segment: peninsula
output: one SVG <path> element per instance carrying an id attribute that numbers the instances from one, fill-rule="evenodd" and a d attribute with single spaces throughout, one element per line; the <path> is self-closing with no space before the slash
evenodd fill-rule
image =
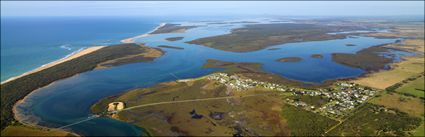
<path id="1" fill-rule="evenodd" d="M 9 125 L 14 119 L 12 111 L 14 104 L 36 89 L 47 85 L 57 80 L 63 79 L 71 76 L 98 68 L 110 67 L 120 65 L 131 63 L 151 61 L 163 55 L 162 49 L 152 48 L 137 44 L 132 43 L 130 44 L 123 44 L 90 48 L 81 53 L 76 53 L 74 56 L 52 63 L 46 67 L 38 69 L 20 77 L 1 84 L 2 97 L 1 95 L 1 107 L 2 113 L 1 117 L 2 123 L 2 129 Z"/>

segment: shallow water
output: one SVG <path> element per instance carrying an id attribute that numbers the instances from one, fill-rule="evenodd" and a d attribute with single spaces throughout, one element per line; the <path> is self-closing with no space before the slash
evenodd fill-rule
<path id="1" fill-rule="evenodd" d="M 393 42 L 398 39 L 380 39 L 369 37 L 351 37 L 343 39 L 309 42 L 293 43 L 278 45 L 254 52 L 238 53 L 222 51 L 198 45 L 184 43 L 184 42 L 203 37 L 223 34 L 228 33 L 230 29 L 243 26 L 240 24 L 236 24 L 214 25 L 190 22 L 193 24 L 204 25 L 201 27 L 191 29 L 184 33 L 159 34 L 139 39 L 136 41 L 154 47 L 161 45 L 167 45 L 185 48 L 183 50 L 179 50 L 163 48 L 166 54 L 152 62 L 131 64 L 105 69 L 96 70 L 80 74 L 54 83 L 38 90 L 29 96 L 27 102 L 18 106 L 18 110 L 27 114 L 36 116 L 42 120 L 41 125 L 45 125 L 51 127 L 58 127 L 72 123 L 86 118 L 90 116 L 90 106 L 100 99 L 109 96 L 116 95 L 134 88 L 147 87 L 162 82 L 197 77 L 212 73 L 220 69 L 203 69 L 202 66 L 208 59 L 216 59 L 225 61 L 240 62 L 249 62 L 262 63 L 264 71 L 273 73 L 291 79 L 309 82 L 320 83 L 327 80 L 350 77 L 355 77 L 364 73 L 362 69 L 353 68 L 338 64 L 332 61 L 331 57 L 331 53 L 354 53 L 362 49 L 372 46 Z M 144 130 L 126 123 L 107 118 L 97 118 L 97 119 L 71 126 L 68 129 L 84 135 L 140 135 Z M 275 60 L 283 57 L 301 57 L 303 60 L 299 62 L 278 62 Z M 171 42 L 164 38 L 181 36 L 185 39 Z M 312 58 L 311 54 L 323 54 L 323 59 Z M 344 46 L 348 43 L 354 44 L 358 46 Z M 281 48 L 277 50 L 267 50 L 270 48 Z"/>

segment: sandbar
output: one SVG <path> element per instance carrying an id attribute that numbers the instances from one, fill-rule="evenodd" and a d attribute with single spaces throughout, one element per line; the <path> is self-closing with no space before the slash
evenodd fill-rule
<path id="1" fill-rule="evenodd" d="M 147 33 L 133 37 L 121 40 L 120 42 L 125 43 L 135 43 L 135 40 L 141 38 L 146 37 L 151 35 L 151 33 L 166 25 L 166 23 L 161 23 L 161 24 L 151 31 Z"/>

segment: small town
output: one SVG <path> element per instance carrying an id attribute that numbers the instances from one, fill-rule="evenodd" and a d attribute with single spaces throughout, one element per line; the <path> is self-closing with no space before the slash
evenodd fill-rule
<path id="1" fill-rule="evenodd" d="M 296 106 L 315 113 L 321 114 L 328 117 L 336 119 L 340 118 L 347 115 L 356 107 L 365 102 L 376 94 L 377 92 L 376 90 L 366 87 L 361 86 L 357 84 L 343 82 L 339 82 L 330 88 L 324 88 L 317 90 L 311 90 L 299 88 L 295 88 L 277 84 L 273 83 L 263 82 L 257 81 L 247 78 L 242 78 L 236 75 L 229 75 L 225 73 L 216 73 L 208 76 L 208 79 L 217 81 L 218 82 L 238 91 L 246 90 L 252 88 L 265 88 L 270 90 L 274 90 L 291 93 L 292 96 L 316 96 L 321 98 L 327 103 L 319 107 L 307 103 L 297 99 L 286 98 L 285 102 L 290 105 Z"/>
<path id="2" fill-rule="evenodd" d="M 239 91 L 245 90 L 256 87 L 262 87 L 268 89 L 282 91 L 287 91 L 284 89 L 288 88 L 286 86 L 275 84 L 274 83 L 262 82 L 257 81 L 247 78 L 240 78 L 239 76 L 235 75 L 229 75 L 225 73 L 216 73 L 208 76 L 208 79 L 218 81 L 218 82 L 227 86 L 233 89 L 235 89 Z"/>
<path id="3" fill-rule="evenodd" d="M 369 99 L 376 95 L 377 91 L 367 87 L 363 87 L 356 84 L 349 83 L 345 83 L 341 82 L 343 83 L 338 83 L 332 88 L 325 89 L 321 89 L 317 91 L 298 91 L 292 92 L 293 95 L 302 96 L 318 96 L 322 98 L 326 98 L 328 102 L 317 109 L 314 105 L 307 104 L 301 101 L 296 101 L 289 99 L 286 100 L 289 104 L 297 106 L 316 113 L 319 113 L 332 118 L 340 118 L 347 115 L 356 107 L 364 103 Z"/>

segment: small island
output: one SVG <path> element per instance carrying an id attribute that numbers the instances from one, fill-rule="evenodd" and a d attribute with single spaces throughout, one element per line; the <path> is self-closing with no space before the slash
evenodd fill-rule
<path id="1" fill-rule="evenodd" d="M 302 58 L 298 57 L 287 57 L 283 58 L 277 59 L 278 62 L 297 62 L 302 61 Z"/>
<path id="2" fill-rule="evenodd" d="M 312 54 L 311 57 L 313 58 L 322 59 L 323 57 L 323 55 L 319 54 Z"/>
<path id="3" fill-rule="evenodd" d="M 347 46 L 357 46 L 357 45 L 349 43 L 350 44 L 344 44 Z"/>
<path id="4" fill-rule="evenodd" d="M 279 50 L 281 48 L 270 48 L 267 50 Z"/>
<path id="5" fill-rule="evenodd" d="M 185 48 L 172 46 L 166 45 L 159 45 L 158 47 L 164 48 L 175 49 L 179 50 L 183 50 Z"/>
<path id="6" fill-rule="evenodd" d="M 224 72 L 261 72 L 261 67 L 262 65 L 258 63 L 254 63 L 234 62 L 229 62 L 218 60 L 212 59 L 208 59 L 206 63 L 203 66 L 203 68 L 220 68 L 225 69 Z"/>
<path id="7" fill-rule="evenodd" d="M 174 41 L 181 40 L 185 37 L 169 37 L 171 38 L 166 38 L 167 41 Z"/>

